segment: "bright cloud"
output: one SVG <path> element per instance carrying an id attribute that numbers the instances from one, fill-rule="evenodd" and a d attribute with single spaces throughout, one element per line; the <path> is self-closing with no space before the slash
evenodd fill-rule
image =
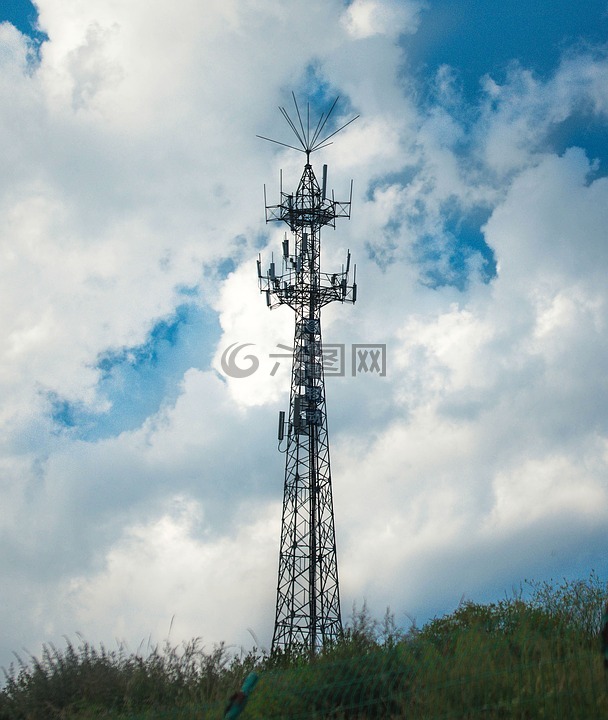
<path id="1" fill-rule="evenodd" d="M 416 31 L 419 22 L 418 15 L 423 3 L 401 3 L 389 0 L 354 0 L 348 7 L 343 17 L 343 22 L 350 34 L 355 38 L 364 38 L 376 35 L 383 35 L 394 37 L 401 33 L 411 33 Z"/>

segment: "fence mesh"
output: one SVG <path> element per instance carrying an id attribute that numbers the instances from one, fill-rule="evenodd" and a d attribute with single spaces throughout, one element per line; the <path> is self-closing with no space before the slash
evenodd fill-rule
<path id="1" fill-rule="evenodd" d="M 596 645 L 580 643 L 576 648 L 559 640 L 546 641 L 539 650 L 538 639 L 531 640 L 528 648 L 506 642 L 497 643 L 494 652 L 481 652 L 475 637 L 455 638 L 453 652 L 440 647 L 419 649 L 405 644 L 389 648 L 370 649 L 362 654 L 327 661 L 319 660 L 282 669 L 268 670 L 261 674 L 258 684 L 241 716 L 245 720 L 347 720 L 397 719 L 418 720 L 530 720 L 536 718 L 572 720 L 606 720 L 608 716 L 608 676 Z M 220 701 L 187 708 L 167 710 L 149 710 L 143 713 L 119 716 L 127 720 L 218 720 L 224 716 L 225 703 Z M 468 649 L 471 653 L 471 663 L 456 662 Z"/>

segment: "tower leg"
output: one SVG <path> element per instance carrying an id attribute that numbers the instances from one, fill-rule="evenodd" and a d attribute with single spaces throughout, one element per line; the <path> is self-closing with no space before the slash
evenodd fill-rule
<path id="1" fill-rule="evenodd" d="M 322 356 L 320 318 L 300 315 L 296 321 L 290 404 L 289 428 L 287 438 L 285 478 L 275 624 L 272 648 L 307 651 L 313 654 L 323 647 L 336 641 L 342 633 L 332 492 Z"/>

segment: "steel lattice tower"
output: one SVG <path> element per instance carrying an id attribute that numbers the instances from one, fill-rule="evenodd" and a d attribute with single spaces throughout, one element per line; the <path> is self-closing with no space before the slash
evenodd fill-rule
<path id="1" fill-rule="evenodd" d="M 329 139 L 356 118 L 327 135 L 323 131 L 337 101 L 320 118 L 315 128 L 311 133 L 309 107 L 305 126 L 294 95 L 297 126 L 284 108 L 280 109 L 302 147 L 286 146 L 306 153 L 306 164 L 295 194 L 284 193 L 281 181 L 279 205 L 265 205 L 267 222 L 286 222 L 294 239 L 292 250 L 287 234 L 283 243 L 281 271 L 277 271 L 273 260 L 264 276 L 261 271 L 261 258 L 258 262 L 259 284 L 270 308 L 287 305 L 295 312 L 295 326 L 289 412 L 287 422 L 283 411 L 279 415 L 279 447 L 286 453 L 286 459 L 275 622 L 272 649 L 307 651 L 313 654 L 321 647 L 336 640 L 342 631 L 326 408 L 321 327 L 321 308 L 334 301 L 355 303 L 356 297 L 356 281 L 349 285 L 350 252 L 340 272 L 329 274 L 320 271 L 321 227 L 334 226 L 336 218 L 350 217 L 352 182 L 349 201 L 340 202 L 326 196 L 327 166 L 323 166 L 323 179 L 320 187 L 310 163 L 311 153 L 327 145 Z"/>

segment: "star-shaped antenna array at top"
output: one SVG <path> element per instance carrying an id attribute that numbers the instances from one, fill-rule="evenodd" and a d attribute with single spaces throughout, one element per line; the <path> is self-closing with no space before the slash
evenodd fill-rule
<path id="1" fill-rule="evenodd" d="M 332 144 L 329 140 L 359 117 L 359 114 L 326 136 L 324 133 L 325 127 L 338 101 L 339 96 L 335 99 L 327 113 L 322 113 L 314 129 L 311 131 L 310 118 L 310 103 L 307 103 L 306 122 L 305 126 L 294 92 L 292 93 L 297 119 L 297 124 L 284 107 L 278 106 L 281 112 L 300 144 L 300 147 L 259 135 L 257 137 L 292 149 L 306 153 L 308 163 L 311 153 Z"/>

